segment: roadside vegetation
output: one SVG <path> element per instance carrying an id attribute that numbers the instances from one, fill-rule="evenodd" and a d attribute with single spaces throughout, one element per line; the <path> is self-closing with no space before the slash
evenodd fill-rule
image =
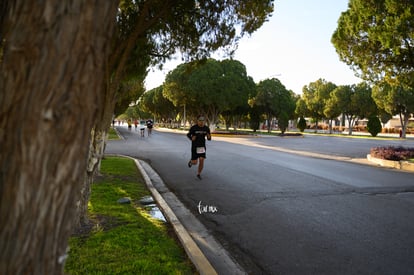
<path id="1" fill-rule="evenodd" d="M 403 160 L 413 162 L 414 160 L 414 148 L 400 147 L 395 147 L 390 146 L 386 147 L 377 147 L 371 148 L 370 152 L 371 156 L 382 159 L 395 161 L 399 161 Z"/>
<path id="2" fill-rule="evenodd" d="M 65 268 L 66 274 L 196 274 L 194 267 L 176 238 L 175 234 L 169 224 L 151 217 L 143 206 L 139 204 L 139 199 L 150 194 L 133 161 L 127 158 L 109 157 L 102 160 L 102 173 L 92 185 L 91 198 L 89 204 L 90 225 L 77 230 L 69 240 L 70 249 Z M 126 204 L 121 204 L 117 202 L 119 198 L 129 197 L 132 203 Z"/>
<path id="3" fill-rule="evenodd" d="M 108 140 L 114 140 L 119 139 L 119 137 L 116 131 L 113 127 L 110 127 L 108 131 Z"/>

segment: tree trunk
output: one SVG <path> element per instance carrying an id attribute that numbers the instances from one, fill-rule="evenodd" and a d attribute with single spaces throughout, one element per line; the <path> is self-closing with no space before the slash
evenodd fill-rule
<path id="1" fill-rule="evenodd" d="M 269 112 L 267 115 L 268 120 L 267 118 L 267 128 L 268 126 L 267 132 L 270 133 L 271 133 L 271 115 Z"/>
<path id="2" fill-rule="evenodd" d="M 329 126 L 328 131 L 329 129 L 329 134 L 332 134 L 333 132 L 332 123 L 333 119 L 328 119 L 329 123 L 328 126 L 329 124 L 328 128 Z"/>
<path id="3" fill-rule="evenodd" d="M 400 112 L 399 116 L 400 118 L 400 122 L 402 130 L 401 138 L 406 138 L 406 131 L 409 119 L 409 118 L 411 114 L 407 112 L 403 113 Z"/>
<path id="4" fill-rule="evenodd" d="M 77 203 L 77 214 L 75 222 L 75 227 L 79 228 L 89 223 L 88 208 L 88 203 L 90 198 L 91 186 L 94 180 L 95 175 L 99 172 L 100 163 L 103 157 L 107 139 L 107 130 L 103 130 L 106 128 L 101 128 L 102 123 L 98 123 L 95 127 L 91 132 L 89 151 L 85 177 L 84 178 L 81 190 L 81 195 Z"/>
<path id="5" fill-rule="evenodd" d="M 106 140 L 106 136 L 107 132 L 94 129 L 92 129 L 91 134 L 89 150 L 88 159 L 86 167 L 86 171 L 81 190 L 81 194 L 77 203 L 77 215 L 75 219 L 75 228 L 79 228 L 85 225 L 89 224 L 88 207 L 88 203 L 90 198 L 91 188 L 91 184 L 93 183 L 95 174 L 99 171 L 100 162 L 103 156 Z"/>
<path id="6" fill-rule="evenodd" d="M 348 135 L 350 135 L 351 137 L 352 133 L 354 124 L 354 120 L 353 115 L 347 115 L 348 123 L 348 127 L 349 127 L 348 131 Z"/>
<path id="7" fill-rule="evenodd" d="M 62 274 L 67 247 L 67 240 L 71 233 L 76 212 L 76 202 L 79 197 L 87 163 L 89 138 L 96 114 L 100 106 L 105 62 L 118 5 L 118 1 L 94 0 L 27 1 L 15 0 L 9 7 L 0 32 L 4 35 L 4 53 L 0 69 L 0 222 L 0 274 Z"/>
<path id="8" fill-rule="evenodd" d="M 107 138 L 107 130 L 112 122 L 115 105 L 115 97 L 116 89 L 111 89 L 110 81 L 105 78 L 105 84 L 100 92 L 103 98 L 103 103 L 101 106 L 100 111 L 96 116 L 96 122 L 91 132 L 85 177 L 82 183 L 81 194 L 77 203 L 77 213 L 74 223 L 75 229 L 81 228 L 83 226 L 89 224 L 88 207 L 88 203 L 90 198 L 91 188 L 95 176 L 99 171 L 100 164 L 103 157 Z M 106 68 L 105 76 L 109 75 L 109 69 Z"/>

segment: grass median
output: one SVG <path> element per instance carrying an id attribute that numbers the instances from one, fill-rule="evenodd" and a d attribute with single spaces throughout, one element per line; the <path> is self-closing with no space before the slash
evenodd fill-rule
<path id="1" fill-rule="evenodd" d="M 197 273 L 188 257 L 176 238 L 173 230 L 169 224 L 151 217 L 143 206 L 139 204 L 139 199 L 150 194 L 132 159 L 118 157 L 107 157 L 102 161 L 101 174 L 91 186 L 91 196 L 89 206 L 89 213 L 92 224 L 87 230 L 82 230 L 69 239 L 70 250 L 65 269 L 66 274 L 193 274 Z M 117 200 L 124 197 L 131 198 L 131 204 L 119 204 Z"/>

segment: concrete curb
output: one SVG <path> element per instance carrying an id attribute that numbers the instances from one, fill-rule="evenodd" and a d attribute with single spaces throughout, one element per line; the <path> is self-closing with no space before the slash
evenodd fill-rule
<path id="1" fill-rule="evenodd" d="M 224 274 L 243 275 L 247 274 L 228 252 L 210 233 L 207 229 L 196 217 L 176 196 L 173 192 L 171 192 L 160 177 L 147 162 L 140 160 L 138 162 L 144 170 L 143 174 L 148 176 L 151 186 L 155 188 L 152 190 L 160 195 L 177 218 L 177 222 L 182 224 L 182 229 L 187 232 L 206 258 L 214 268 L 217 273 Z M 200 274 L 216 274 L 216 273 L 212 273 L 207 270 L 199 270 Z"/>
<path id="2" fill-rule="evenodd" d="M 114 130 L 118 136 L 121 140 L 125 140 L 124 136 L 120 134 L 119 130 L 115 127 L 113 127 Z"/>
<path id="3" fill-rule="evenodd" d="M 394 161 L 376 158 L 371 156 L 370 154 L 367 154 L 367 159 L 372 162 L 380 165 L 381 166 L 386 167 L 393 168 L 410 172 L 414 172 L 414 163 L 411 163 L 407 161 Z"/>
<path id="4" fill-rule="evenodd" d="M 195 266 L 197 270 L 200 274 L 212 275 L 217 274 L 216 270 L 214 268 L 210 263 L 182 224 L 164 199 L 158 191 L 153 185 L 151 180 L 142 166 L 139 160 L 134 159 L 136 165 L 140 171 L 152 195 L 157 202 L 163 213 L 166 217 L 173 227 L 176 234 L 183 246 L 188 256 Z"/>

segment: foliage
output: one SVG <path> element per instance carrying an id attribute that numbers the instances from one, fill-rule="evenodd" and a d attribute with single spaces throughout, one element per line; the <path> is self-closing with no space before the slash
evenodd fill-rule
<path id="1" fill-rule="evenodd" d="M 265 114 L 268 121 L 268 130 L 270 133 L 270 122 L 273 117 L 279 118 L 283 111 L 289 117 L 293 116 L 295 109 L 295 101 L 291 92 L 287 90 L 283 84 L 276 78 L 272 78 L 261 81 L 257 84 L 257 94 L 252 98 L 249 101 L 250 106 L 259 108 L 261 114 Z"/>
<path id="2" fill-rule="evenodd" d="M 414 18 L 414 1 L 386 0 L 375 1 L 355 0 L 350 0 L 348 10 L 342 13 L 338 21 L 338 26 L 331 39 L 341 59 L 353 68 L 356 73 L 376 86 L 373 92 L 373 96 L 379 108 L 390 114 L 399 114 L 403 131 L 404 138 L 409 114 L 413 113 L 414 95 L 414 57 L 413 44 L 414 34 L 413 30 Z"/>
<path id="3" fill-rule="evenodd" d="M 336 104 L 343 114 L 344 114 L 348 121 L 349 129 L 349 135 L 353 134 L 352 133 L 352 129 L 357 119 L 371 116 L 372 114 L 376 114 L 376 105 L 371 96 L 371 88 L 365 83 L 363 82 L 357 85 L 345 85 L 337 87 L 333 92 L 331 101 L 332 100 L 331 104 Z"/>
<path id="4" fill-rule="evenodd" d="M 119 84 L 117 91 L 116 98 L 116 102 L 115 106 L 114 111 L 115 116 L 122 114 L 130 105 L 134 100 L 138 98 L 143 94 L 145 90 L 143 86 L 143 80 L 135 79 L 129 79 L 128 81 L 124 81 Z"/>
<path id="5" fill-rule="evenodd" d="M 120 139 L 117 133 L 114 128 L 110 127 L 108 131 L 108 140 L 116 140 Z"/>
<path id="6" fill-rule="evenodd" d="M 297 116 L 301 117 L 305 117 L 306 116 L 310 113 L 308 109 L 307 108 L 305 100 L 304 101 L 303 96 L 301 96 L 296 102 L 295 112 Z"/>
<path id="7" fill-rule="evenodd" d="M 299 132 L 304 132 L 304 130 L 305 130 L 307 126 L 305 118 L 302 116 L 301 116 L 297 124 L 297 128 L 301 131 Z"/>
<path id="8" fill-rule="evenodd" d="M 410 88 L 404 88 L 403 86 L 391 85 L 386 82 L 381 82 L 373 87 L 372 95 L 375 101 L 379 108 L 390 114 L 396 114 L 400 115 L 400 120 L 403 130 L 403 136 L 405 139 L 405 134 L 409 118 L 412 113 L 414 113 L 414 87 Z"/>
<path id="9" fill-rule="evenodd" d="M 414 148 L 396 147 L 388 146 L 390 147 L 377 147 L 371 148 L 370 153 L 372 157 L 389 160 L 395 161 L 406 160 L 414 158 Z"/>
<path id="10" fill-rule="evenodd" d="M 281 132 L 283 135 L 288 127 L 289 123 L 289 118 L 288 114 L 284 111 L 282 111 L 278 118 L 278 126 L 281 131 Z"/>
<path id="11" fill-rule="evenodd" d="M 379 116 L 371 116 L 368 121 L 367 124 L 367 131 L 374 137 L 375 137 L 381 132 L 382 128 L 382 126 L 379 118 L 377 117 Z"/>
<path id="12" fill-rule="evenodd" d="M 410 87 L 414 87 L 414 55 L 412 42 L 414 37 L 413 29 L 414 21 L 414 1 L 388 0 L 369 1 L 363 0 L 351 0 L 348 6 L 348 10 L 342 13 L 338 21 L 338 26 L 333 35 L 331 40 L 335 47 L 342 61 L 346 62 L 350 66 L 365 79 L 375 83 L 384 80 L 388 82 L 396 82 Z"/>
<path id="13" fill-rule="evenodd" d="M 131 100 L 140 96 L 133 98 L 124 93 L 122 89 L 118 89 L 122 82 L 135 80 L 143 86 L 143 82 L 150 66 L 162 67 L 163 63 L 178 51 L 182 54 L 185 60 L 195 60 L 208 57 L 212 53 L 222 48 L 226 54 L 231 55 L 241 37 L 254 32 L 266 21 L 273 11 L 273 0 L 240 1 L 234 0 L 228 0 L 216 2 L 204 1 L 179 1 L 173 0 L 157 1 L 153 0 L 145 1 L 121 0 L 118 11 L 117 20 L 117 34 L 113 42 L 113 50 L 109 62 L 108 81 L 111 85 L 112 89 L 116 89 L 117 108 L 115 113 L 120 114 L 127 108 Z"/>
<path id="14" fill-rule="evenodd" d="M 249 96 L 254 90 L 254 83 L 251 77 L 247 76 L 245 65 L 235 60 L 228 60 L 218 61 L 213 59 L 209 59 L 181 64 L 172 71 L 168 73 L 163 88 L 163 95 L 174 104 L 175 107 L 186 106 L 187 113 L 191 117 L 195 117 L 201 113 L 206 115 L 210 124 L 214 124 L 220 114 L 224 112 L 233 113 L 237 113 L 238 108 L 245 108 Z"/>
<path id="15" fill-rule="evenodd" d="M 245 66 L 241 62 L 234 60 L 227 59 L 220 62 L 223 69 L 223 74 L 224 88 L 228 96 L 226 100 L 228 105 L 226 109 L 221 112 L 221 116 L 225 119 L 226 124 L 226 128 L 228 128 L 230 123 L 239 120 L 249 112 L 250 107 L 248 104 L 248 99 L 256 94 L 255 83 L 251 77 L 247 75 Z"/>
<path id="16" fill-rule="evenodd" d="M 302 98 L 303 102 L 298 103 L 302 105 L 297 106 L 297 109 L 302 113 L 299 115 L 305 115 L 313 118 L 316 122 L 317 127 L 318 121 L 326 117 L 326 112 L 329 116 L 329 119 L 332 119 L 338 113 L 336 108 L 332 107 L 336 105 L 330 105 L 329 109 L 326 108 L 326 104 L 336 86 L 336 85 L 323 79 L 319 79 L 314 82 L 312 82 L 307 86 L 303 86 L 303 94 Z M 304 103 L 306 107 L 303 106 Z"/>
<path id="17" fill-rule="evenodd" d="M 179 108 L 175 107 L 172 102 L 163 96 L 163 86 L 160 86 L 151 90 L 150 90 L 143 94 L 139 101 L 138 108 L 144 112 L 152 114 L 152 117 L 157 117 L 157 120 L 163 121 L 167 121 L 170 119 L 174 119 Z"/>
<path id="18" fill-rule="evenodd" d="M 143 1 L 121 0 L 117 18 L 119 29 L 119 38 L 114 45 L 117 49 L 114 54 L 114 63 L 119 64 L 125 59 L 121 53 L 128 51 L 132 52 L 130 66 L 141 67 L 135 65 L 143 59 L 150 59 L 149 64 L 161 67 L 163 62 L 170 57 L 177 51 L 181 52 L 185 60 L 192 60 L 203 59 L 220 48 L 224 48 L 225 52 L 230 53 L 235 49 L 240 37 L 254 32 L 266 21 L 273 11 L 273 0 L 240 1 L 236 0 L 210 1 L 194 1 L 190 0 L 178 1 L 174 0 L 156 1 Z"/>
<path id="19" fill-rule="evenodd" d="M 89 205 L 90 213 L 94 226 L 87 231 L 83 231 L 69 239 L 70 247 L 69 256 L 64 270 L 70 274 L 113 274 L 117 273 L 132 274 L 193 274 L 192 265 L 186 257 L 185 253 L 181 246 L 176 243 L 174 238 L 170 237 L 168 225 L 152 218 L 148 215 L 145 209 L 135 202 L 149 193 L 144 182 L 138 175 L 133 161 L 125 158 L 110 157 L 102 160 L 102 177 L 92 185 L 91 201 Z M 117 200 L 122 197 L 129 197 L 133 200 L 131 204 L 118 204 Z"/>
<path id="20" fill-rule="evenodd" d="M 382 124 L 386 124 L 392 117 L 392 115 L 380 108 L 378 108 L 379 113 L 379 117 Z M 373 92 L 372 96 L 375 102 L 375 100 L 374 90 L 373 88 Z M 378 104 L 377 106 L 379 107 Z"/>

